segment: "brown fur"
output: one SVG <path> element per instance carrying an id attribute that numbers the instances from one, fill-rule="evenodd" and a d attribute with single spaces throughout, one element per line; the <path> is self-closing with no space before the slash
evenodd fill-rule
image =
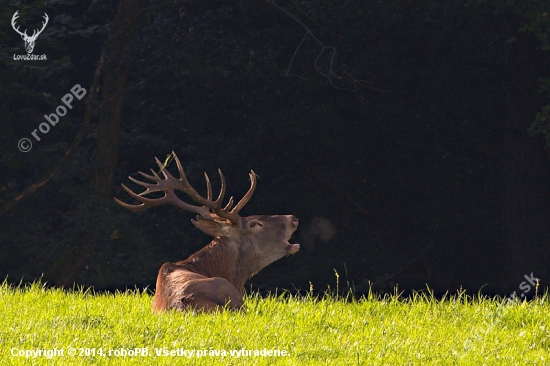
<path id="1" fill-rule="evenodd" d="M 185 260 L 173 263 L 169 262 L 161 266 L 157 279 L 156 291 L 152 306 L 154 312 L 161 312 L 169 309 L 184 310 L 191 309 L 207 311 L 221 310 L 225 307 L 232 309 L 240 309 L 243 305 L 242 293 L 245 282 L 252 276 L 266 266 L 286 255 L 295 253 L 299 248 L 299 244 L 289 244 L 288 241 L 298 225 L 298 220 L 292 215 L 276 215 L 272 216 L 254 216 L 244 217 L 234 224 L 228 221 L 208 221 L 199 219 L 194 224 L 209 235 L 217 234 L 211 243 Z"/>

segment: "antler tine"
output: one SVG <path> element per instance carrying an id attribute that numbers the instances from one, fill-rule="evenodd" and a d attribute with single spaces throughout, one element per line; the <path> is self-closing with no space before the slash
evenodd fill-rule
<path id="1" fill-rule="evenodd" d="M 229 211 L 231 208 L 233 204 L 233 197 L 230 197 L 228 204 L 222 209 L 225 211 Z"/>
<path id="2" fill-rule="evenodd" d="M 164 165 L 160 161 L 156 156 L 155 159 L 155 160 L 160 169 L 160 170 L 166 179 L 170 179 L 176 180 L 168 171 Z"/>
<path id="3" fill-rule="evenodd" d="M 116 202 L 123 207 L 127 208 L 133 212 L 139 212 L 145 210 L 149 208 L 154 207 L 167 203 L 163 200 L 166 196 L 159 199 L 150 199 L 137 194 L 132 191 L 126 186 L 124 184 L 120 184 L 126 192 L 135 199 L 143 203 L 135 205 L 125 203 L 121 201 L 115 197 L 113 197 Z M 141 182 L 137 181 L 135 182 L 139 184 Z"/>
<path id="4" fill-rule="evenodd" d="M 223 200 L 225 194 L 226 188 L 225 178 L 224 178 L 223 174 L 219 168 L 218 171 L 220 178 L 221 183 L 220 192 L 218 197 L 215 202 L 217 203 L 218 207 L 221 207 L 221 204 Z"/>
<path id="5" fill-rule="evenodd" d="M 183 191 L 189 196 L 196 202 L 200 204 L 208 207 L 214 210 L 215 209 L 214 204 L 215 201 L 208 200 L 202 197 L 191 185 L 188 181 L 181 163 L 179 159 L 176 154 L 172 152 L 177 165 L 180 176 L 179 182 L 180 182 L 177 189 Z M 207 181 L 207 185 L 209 184 Z M 165 173 L 169 174 L 168 172 Z"/>
<path id="6" fill-rule="evenodd" d="M 205 178 L 207 185 L 207 200 L 210 201 L 211 201 L 212 197 L 212 190 L 210 181 L 208 176 L 206 172 L 204 172 Z"/>
<path id="7" fill-rule="evenodd" d="M 116 203 L 129 210 L 133 212 L 139 212 L 147 209 L 143 203 L 142 204 L 134 205 L 128 204 L 122 201 L 115 197 L 113 197 Z"/>
<path id="8" fill-rule="evenodd" d="M 222 218 L 229 219 L 232 223 L 236 223 L 239 221 L 240 217 L 237 212 L 229 211 L 233 204 L 233 197 L 231 197 L 227 205 L 222 209 L 221 206 L 225 193 L 226 189 L 226 185 L 224 176 L 220 169 L 217 170 L 220 176 L 221 186 L 220 193 L 218 197 L 214 203 L 216 204 L 213 210 L 215 214 Z"/>
<path id="9" fill-rule="evenodd" d="M 256 181 L 257 183 L 256 177 L 258 176 L 254 173 L 253 169 L 249 174 L 250 182 L 251 180 L 251 185 L 248 191 L 232 210 L 231 213 L 237 215 L 238 215 L 239 211 L 246 205 L 252 196 L 256 187 Z"/>
<path id="10" fill-rule="evenodd" d="M 156 178 L 160 178 L 156 172 L 151 168 L 152 169 L 150 169 L 153 174 Z"/>
<path id="11" fill-rule="evenodd" d="M 138 195 L 142 196 L 151 193 L 156 192 L 163 191 L 163 187 L 159 186 L 160 177 L 159 180 L 155 180 L 155 177 L 147 175 L 147 174 L 141 172 L 137 172 L 140 174 L 145 177 L 154 181 L 158 183 L 148 183 L 140 181 L 130 176 L 128 178 L 133 182 L 141 186 L 146 188 L 146 191 L 143 192 Z"/>

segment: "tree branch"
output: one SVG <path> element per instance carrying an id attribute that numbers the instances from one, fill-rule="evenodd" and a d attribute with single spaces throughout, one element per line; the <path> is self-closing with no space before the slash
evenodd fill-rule
<path id="1" fill-rule="evenodd" d="M 290 75 L 299 77 L 305 80 L 303 77 L 290 73 L 291 68 L 300 48 L 303 44 L 309 35 L 321 48 L 314 62 L 314 67 L 317 73 L 327 78 L 332 86 L 337 89 L 346 91 L 350 91 L 358 93 L 360 89 L 365 88 L 381 91 L 387 91 L 385 90 L 376 88 L 370 85 L 372 82 L 365 80 L 360 80 L 355 78 L 343 68 L 335 70 L 335 60 L 337 53 L 336 47 L 327 45 L 320 40 L 313 32 L 310 28 L 295 15 L 283 7 L 279 5 L 273 0 L 266 0 L 270 3 L 277 9 L 295 21 L 299 26 L 305 30 L 306 34 L 295 50 L 286 72 L 287 77 Z M 322 57 L 326 51 L 330 52 L 328 70 L 324 71 L 319 64 Z M 351 87 L 341 86 L 347 84 Z"/>

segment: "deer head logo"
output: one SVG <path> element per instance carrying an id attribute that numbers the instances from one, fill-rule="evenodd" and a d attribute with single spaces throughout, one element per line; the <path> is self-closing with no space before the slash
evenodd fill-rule
<path id="1" fill-rule="evenodd" d="M 14 30 L 19 34 L 20 34 L 25 43 L 25 47 L 28 54 L 32 53 L 34 48 L 36 39 L 43 31 L 47 24 L 49 19 L 46 13 L 44 15 L 44 20 L 42 28 L 40 31 L 34 29 L 32 36 L 27 35 L 27 29 L 23 32 L 19 31 L 19 26 L 16 27 L 16 20 L 19 16 L 17 10 L 12 18 L 11 24 Z"/>

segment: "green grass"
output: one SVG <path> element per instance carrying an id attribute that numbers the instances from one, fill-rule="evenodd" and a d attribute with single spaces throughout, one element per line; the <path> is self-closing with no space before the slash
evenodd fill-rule
<path id="1" fill-rule="evenodd" d="M 94 294 L 90 291 L 65 291 L 53 289 L 46 290 L 38 283 L 23 287 L 12 287 L 4 283 L 0 288 L 1 325 L 0 330 L 0 365 L 260 365 L 534 365 L 550 365 L 550 306 L 547 295 L 530 302 L 507 303 L 501 299 L 473 299 L 461 294 L 439 301 L 428 294 L 418 294 L 405 300 L 397 296 L 350 301 L 328 296 L 323 298 L 282 296 L 263 298 L 254 295 L 246 298 L 246 311 L 210 314 L 180 313 L 152 314 L 150 308 L 152 296 L 138 290 L 114 294 Z M 230 356 L 229 351 L 243 350 L 284 350 L 288 356 Z M 63 356 L 28 358 L 10 353 L 56 348 L 63 350 Z M 201 357 L 171 356 L 157 356 L 154 350 L 201 350 Z M 131 356 L 135 349 L 146 349 L 150 356 Z M 77 356 L 68 356 L 69 349 L 76 350 Z M 225 351 L 228 355 L 209 355 Z M 87 355 L 95 350 L 96 356 Z"/>

